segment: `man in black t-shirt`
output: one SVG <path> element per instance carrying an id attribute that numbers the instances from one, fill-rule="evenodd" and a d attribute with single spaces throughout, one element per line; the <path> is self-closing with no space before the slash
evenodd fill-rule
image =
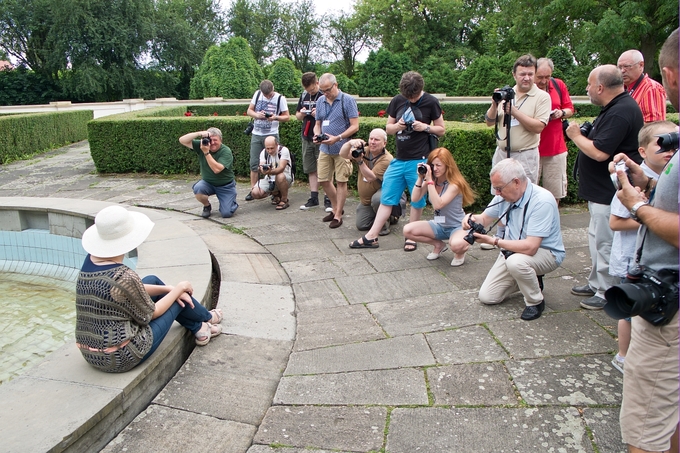
<path id="1" fill-rule="evenodd" d="M 407 187 L 411 191 L 417 180 L 417 164 L 425 162 L 431 150 L 430 143 L 430 133 L 440 138 L 445 132 L 445 125 L 439 101 L 433 96 L 423 91 L 424 85 L 423 77 L 419 73 L 411 71 L 403 74 L 400 83 L 400 94 L 393 98 L 387 109 L 388 117 L 386 128 L 387 134 L 395 135 L 396 147 L 396 157 L 390 164 L 383 178 L 381 202 L 372 227 L 364 237 L 350 244 L 350 248 L 376 248 L 379 233 L 390 216 L 393 206 L 399 205 L 402 194 Z M 426 202 L 425 196 L 417 202 L 411 204 L 410 223 L 419 220 Z M 404 251 L 414 251 L 418 245 L 413 240 L 404 243 Z"/>
<path id="2" fill-rule="evenodd" d="M 295 115 L 297 119 L 302 122 L 302 127 L 301 131 L 303 170 L 308 176 L 310 188 L 310 197 L 306 203 L 299 208 L 305 210 L 319 205 L 318 196 L 318 189 L 317 162 L 319 155 L 320 143 L 313 142 L 316 111 L 316 103 L 318 99 L 322 94 L 319 90 L 319 83 L 315 72 L 308 72 L 303 74 L 301 81 L 304 89 L 297 106 Z"/>
<path id="3" fill-rule="evenodd" d="M 579 149 L 576 164 L 579 185 L 578 196 L 588 201 L 590 219 L 588 235 L 592 266 L 587 285 L 572 287 L 572 294 L 590 297 L 579 304 L 584 308 L 594 310 L 602 309 L 605 305 L 604 292 L 611 286 L 618 283 L 618 278 L 609 275 L 609 262 L 613 233 L 609 225 L 610 203 L 616 191 L 610 179 L 608 165 L 615 154 L 624 153 L 639 164 L 642 160 L 638 150 L 638 134 L 644 123 L 641 111 L 637 103 L 624 89 L 622 75 L 615 65 L 605 65 L 594 68 L 589 75 L 587 90 L 591 103 L 603 107 L 587 137 L 582 135 L 578 124 L 573 121 L 565 131 Z"/>

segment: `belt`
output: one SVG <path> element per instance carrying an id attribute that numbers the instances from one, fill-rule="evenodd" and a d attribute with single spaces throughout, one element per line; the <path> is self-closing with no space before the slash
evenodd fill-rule
<path id="1" fill-rule="evenodd" d="M 103 349 L 93 348 L 76 342 L 76 346 L 80 349 L 92 351 L 92 352 L 111 353 L 115 352 L 125 347 L 130 341 L 129 339 L 118 345 L 110 347 Z"/>

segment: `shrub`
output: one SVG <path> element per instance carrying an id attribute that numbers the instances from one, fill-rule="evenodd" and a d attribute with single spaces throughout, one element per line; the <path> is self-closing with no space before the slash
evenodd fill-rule
<path id="1" fill-rule="evenodd" d="M 93 117 L 93 112 L 89 110 L 80 110 L 76 111 L 20 114 L 0 116 L 0 163 L 5 163 L 37 153 L 82 140 L 87 139 L 87 124 Z"/>

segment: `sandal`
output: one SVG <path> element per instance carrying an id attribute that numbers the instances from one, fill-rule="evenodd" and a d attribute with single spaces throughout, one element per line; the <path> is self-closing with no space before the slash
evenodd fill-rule
<path id="1" fill-rule="evenodd" d="M 278 205 L 281 201 L 280 197 L 278 196 L 272 196 L 271 199 L 271 204 L 274 205 Z"/>
<path id="2" fill-rule="evenodd" d="M 198 346 L 202 346 L 207 345 L 212 337 L 219 335 L 222 331 L 222 325 L 213 325 L 204 321 L 202 328 L 195 334 L 195 341 Z M 207 325 L 207 329 L 203 328 Z"/>
<path id="3" fill-rule="evenodd" d="M 289 207 L 289 201 L 288 199 L 284 200 L 286 201 L 282 200 L 277 204 L 276 209 L 277 210 L 283 210 Z"/>
<path id="4" fill-rule="evenodd" d="M 360 239 L 362 242 L 356 240 L 349 244 L 349 248 L 355 249 L 368 248 L 378 248 L 379 246 L 378 242 L 378 238 L 372 239 L 368 239 L 365 235 Z"/>
<path id="5" fill-rule="evenodd" d="M 417 243 L 413 241 L 407 240 L 405 240 L 404 245 L 404 251 L 407 252 L 411 252 L 416 250 L 417 248 Z"/>
<path id="6" fill-rule="evenodd" d="M 223 318 L 223 313 L 221 309 L 214 309 L 209 311 L 212 315 L 212 317 L 210 321 L 209 321 L 212 325 L 219 324 L 222 322 Z"/>

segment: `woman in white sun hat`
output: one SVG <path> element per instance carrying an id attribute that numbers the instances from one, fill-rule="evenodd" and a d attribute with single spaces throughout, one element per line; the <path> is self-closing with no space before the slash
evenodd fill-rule
<path id="1" fill-rule="evenodd" d="M 152 354 L 166 335 L 175 320 L 194 334 L 198 345 L 204 345 L 221 333 L 222 312 L 218 309 L 209 311 L 191 296 L 193 291 L 190 281 L 183 281 L 175 286 L 166 285 L 154 275 L 140 279 L 139 275 L 123 263 L 124 255 L 139 246 L 149 235 L 155 224 L 144 214 L 127 210 L 121 206 L 110 206 L 100 211 L 95 218 L 95 224 L 86 230 L 82 238 L 83 249 L 88 252 L 77 281 L 76 290 L 76 343 L 86 361 L 94 367 L 107 372 L 125 372 L 140 364 Z"/>

